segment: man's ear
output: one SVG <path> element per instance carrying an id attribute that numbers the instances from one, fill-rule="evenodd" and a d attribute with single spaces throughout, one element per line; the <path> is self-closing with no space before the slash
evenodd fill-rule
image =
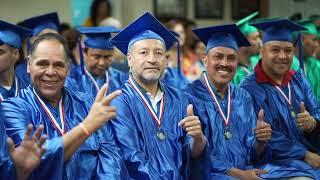
<path id="1" fill-rule="evenodd" d="M 19 49 L 14 48 L 12 52 L 12 53 L 14 60 L 14 64 L 16 64 L 20 59 L 20 53 Z"/>
<path id="2" fill-rule="evenodd" d="M 264 49 L 263 45 L 260 49 L 259 54 L 262 60 L 263 57 L 263 53 Z"/>
<path id="3" fill-rule="evenodd" d="M 203 56 L 202 61 L 205 67 L 206 68 L 207 68 L 208 58 L 208 54 L 207 54 Z"/>
<path id="4" fill-rule="evenodd" d="M 131 68 L 132 60 L 132 54 L 128 52 L 127 55 L 127 59 L 129 68 Z"/>

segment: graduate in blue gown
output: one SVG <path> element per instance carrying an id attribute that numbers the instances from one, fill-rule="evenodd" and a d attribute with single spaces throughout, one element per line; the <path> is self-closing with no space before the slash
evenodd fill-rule
<path id="1" fill-rule="evenodd" d="M 261 51 L 262 58 L 257 66 L 255 67 L 254 74 L 250 75 L 240 86 L 248 91 L 253 98 L 255 111 L 256 113 L 260 109 L 264 109 L 266 121 L 271 124 L 273 131 L 270 143 L 273 154 L 272 161 L 282 164 L 287 164 L 290 166 L 299 166 L 299 168 L 320 168 L 320 156 L 318 155 L 320 151 L 319 134 L 320 107 L 305 76 L 299 72 L 290 70 L 294 51 L 292 32 L 305 29 L 303 27 L 288 20 L 284 20 L 270 21 L 253 25 L 264 31 L 263 40 L 263 47 Z M 294 162 L 296 159 L 303 160 L 304 164 Z"/>
<path id="2" fill-rule="evenodd" d="M 159 81 L 165 67 L 165 50 L 170 48 L 177 40 L 157 19 L 147 12 L 140 17 L 123 30 L 112 39 L 113 44 L 125 55 L 126 53 L 131 74 L 123 89 L 123 93 L 111 103 L 117 108 L 117 117 L 111 122 L 115 135 L 116 141 L 120 148 L 124 157 L 125 163 L 131 177 L 135 179 L 184 179 L 188 177 L 190 160 L 201 156 L 206 144 L 198 117 L 193 115 L 192 105 L 188 105 L 189 101 L 186 95 L 174 88 L 167 86 Z"/>
<path id="3" fill-rule="evenodd" d="M 112 61 L 112 57 L 114 53 L 114 47 L 110 41 L 111 33 L 115 33 L 121 31 L 114 27 L 79 27 L 78 31 L 86 36 L 84 43 L 85 47 L 83 50 L 84 59 L 81 59 L 81 68 L 78 69 L 77 75 L 75 75 L 74 80 L 77 82 L 78 86 L 76 90 L 80 92 L 85 92 L 91 94 L 94 98 L 98 91 L 105 83 L 109 84 L 109 88 L 108 93 L 112 92 L 118 89 L 120 89 L 123 84 L 128 78 L 128 74 L 115 69 L 110 66 Z"/>
<path id="4" fill-rule="evenodd" d="M 280 166 L 268 163 L 272 155 L 272 153 L 268 143 L 272 132 L 270 124 L 264 122 L 263 110 L 259 110 L 256 115 L 253 106 L 253 102 L 249 94 L 244 90 L 234 85 L 230 84 L 237 69 L 238 59 L 237 61 L 239 47 L 246 46 L 250 44 L 235 24 L 226 25 L 203 28 L 194 30 L 195 34 L 207 45 L 206 50 L 207 54 L 204 58 L 204 62 L 206 70 L 199 79 L 188 85 L 185 91 L 192 96 L 193 104 L 196 104 L 195 109 L 196 113 L 201 120 L 204 127 L 204 131 L 209 143 L 210 150 L 207 156 L 209 160 L 205 166 L 206 179 L 212 179 L 216 178 L 223 179 L 242 179 L 261 178 L 266 179 L 295 177 L 300 176 L 313 178 L 315 172 L 292 167 Z"/>
<path id="5" fill-rule="evenodd" d="M 5 99 L 12 97 L 18 96 L 19 90 L 24 88 L 28 86 L 28 82 L 25 82 L 23 78 L 16 72 L 14 67 L 16 63 L 20 57 L 19 51 L 21 48 L 23 39 L 31 35 L 31 31 L 30 30 L 4 21 L 0 21 L 0 49 L 1 53 L 0 54 L 0 75 L 1 79 L 0 84 L 0 102 Z"/>
<path id="6" fill-rule="evenodd" d="M 27 52 L 28 50 L 30 45 L 38 35 L 45 33 L 51 32 L 54 33 L 58 33 L 58 29 L 60 24 L 59 20 L 58 15 L 55 11 L 51 13 L 45 14 L 42 15 L 29 18 L 23 21 L 22 26 L 31 30 L 32 30 L 32 34 L 30 38 L 26 39 L 26 40 Z M 22 77 L 24 81 L 28 84 L 30 83 L 30 78 L 28 73 L 27 72 L 27 63 L 26 59 L 22 59 L 22 61 L 17 64 L 16 67 L 16 71 L 18 75 L 18 76 Z"/>
<path id="7" fill-rule="evenodd" d="M 8 135 L 12 138 L 17 146 L 22 142 L 24 128 L 30 123 L 34 126 L 39 126 L 41 123 L 44 127 L 44 132 L 48 137 L 47 147 L 48 151 L 39 167 L 43 169 L 42 173 L 32 176 L 36 179 L 126 179 L 128 176 L 117 146 L 115 144 L 112 132 L 109 124 L 103 125 L 109 120 L 115 116 L 115 109 L 109 106 L 110 101 L 122 92 L 116 91 L 108 96 L 104 96 L 108 87 L 104 86 L 98 94 L 95 103 L 90 95 L 72 91 L 62 85 L 69 71 L 70 65 L 67 56 L 67 46 L 62 36 L 52 33 L 46 33 L 38 37 L 31 48 L 29 62 L 29 67 L 32 84 L 28 88 L 24 89 L 18 97 L 3 101 L 0 107 L 1 115 L 5 123 Z M 60 151 L 55 149 L 56 144 L 63 144 Z M 62 175 L 54 173 L 57 171 L 62 171 Z M 49 162 L 44 160 L 49 158 L 54 158 Z"/>

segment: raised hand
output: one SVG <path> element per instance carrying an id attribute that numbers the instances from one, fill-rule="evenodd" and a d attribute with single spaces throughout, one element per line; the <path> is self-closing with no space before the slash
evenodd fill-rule
<path id="1" fill-rule="evenodd" d="M 191 136 L 196 140 L 204 140 L 202 139 L 204 135 L 203 134 L 201 126 L 201 123 L 198 117 L 196 116 L 194 116 L 193 109 L 193 105 L 189 104 L 187 107 L 187 117 L 180 121 L 178 125 L 182 127 L 187 133 L 187 134 Z"/>
<path id="2" fill-rule="evenodd" d="M 106 96 L 105 95 L 108 90 L 108 86 L 106 83 L 99 91 L 93 104 L 88 115 L 83 122 L 83 124 L 90 133 L 91 133 L 102 127 L 104 124 L 116 116 L 116 108 L 112 106 L 110 106 L 111 101 L 121 94 L 122 92 L 121 90 L 117 90 Z"/>
<path id="3" fill-rule="evenodd" d="M 202 153 L 205 147 L 206 143 L 206 139 L 202 132 L 201 123 L 198 117 L 196 115 L 195 117 L 193 111 L 193 107 L 190 103 L 187 107 L 187 117 L 180 121 L 178 125 L 184 129 L 187 133 L 189 135 L 193 138 L 190 148 L 191 148 L 191 154 L 192 158 L 198 158 Z"/>
<path id="4" fill-rule="evenodd" d="M 317 124 L 316 120 L 312 117 L 306 109 L 304 104 L 302 101 L 300 104 L 300 113 L 297 114 L 296 122 L 297 122 L 298 127 L 302 129 L 304 131 L 309 132 L 313 130 L 316 126 Z"/>
<path id="5" fill-rule="evenodd" d="M 23 140 L 19 146 L 15 148 L 14 141 L 10 138 L 8 138 L 7 141 L 9 152 L 10 155 L 16 169 L 17 180 L 18 179 L 27 179 L 28 177 L 32 172 L 40 163 L 41 158 L 44 153 L 45 153 L 45 149 L 43 146 L 47 138 L 46 136 L 41 136 L 41 134 L 44 128 L 43 125 L 40 125 L 35 132 L 33 136 L 32 135 L 32 131 L 33 127 L 30 123 L 27 127 L 27 129 Z"/>
<path id="6" fill-rule="evenodd" d="M 262 143 L 266 143 L 270 140 L 272 131 L 270 124 L 264 122 L 264 111 L 262 110 L 260 110 L 258 114 L 257 127 L 256 125 L 255 131 L 255 135 L 258 142 Z"/>

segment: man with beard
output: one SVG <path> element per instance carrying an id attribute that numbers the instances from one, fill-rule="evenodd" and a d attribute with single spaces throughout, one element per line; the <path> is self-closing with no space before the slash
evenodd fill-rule
<path id="1" fill-rule="evenodd" d="M 123 94 L 116 99 L 112 103 L 117 109 L 117 116 L 115 120 L 111 121 L 115 133 L 115 137 L 122 152 L 126 166 L 131 177 L 135 179 L 183 179 L 187 178 L 190 172 L 188 170 L 190 159 L 199 157 L 204 149 L 206 144 L 198 117 L 193 115 L 193 108 L 185 94 L 160 82 L 160 79 L 165 67 L 165 53 L 177 40 L 160 22 L 149 13 L 145 13 L 114 37 L 112 41 L 117 48 L 123 53 L 127 55 L 128 62 L 131 74 L 123 89 Z"/>
<path id="2" fill-rule="evenodd" d="M 263 31 L 263 46 L 260 53 L 261 59 L 258 65 L 254 68 L 254 73 L 244 80 L 241 87 L 248 91 L 254 100 L 254 106 L 256 114 L 262 108 L 265 114 L 265 120 L 270 123 L 273 131 L 270 143 L 273 154 L 272 158 L 272 162 L 290 166 L 298 167 L 302 170 L 307 170 L 320 167 L 320 156 L 317 154 L 320 152 L 319 133 L 320 107 L 305 76 L 298 71 L 297 72 L 290 69 L 292 63 L 294 51 L 294 39 L 292 33 L 296 31 L 306 30 L 305 28 L 287 19 L 283 19 L 254 24 L 252 25 Z"/>

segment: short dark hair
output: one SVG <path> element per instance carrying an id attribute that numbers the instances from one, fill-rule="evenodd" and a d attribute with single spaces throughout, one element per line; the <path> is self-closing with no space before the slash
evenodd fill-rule
<path id="1" fill-rule="evenodd" d="M 50 40 L 59 42 L 63 47 L 65 55 L 65 59 L 68 64 L 71 64 L 70 55 L 70 51 L 68 47 L 68 45 L 64 37 L 59 34 L 55 33 L 44 33 L 46 34 L 42 34 L 37 37 L 36 38 L 32 44 L 31 45 L 28 54 L 30 58 L 30 61 L 32 61 L 33 56 L 36 49 L 41 42 L 46 40 Z"/>

